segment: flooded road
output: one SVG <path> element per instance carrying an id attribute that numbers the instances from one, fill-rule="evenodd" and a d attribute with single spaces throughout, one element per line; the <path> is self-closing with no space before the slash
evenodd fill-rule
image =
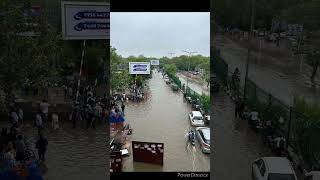
<path id="1" fill-rule="evenodd" d="M 234 104 L 229 97 L 224 94 L 224 92 L 222 92 L 213 96 L 214 104 L 212 108 L 213 116 L 212 128 L 213 136 L 212 142 L 214 147 L 214 156 L 212 160 L 214 165 L 212 174 L 214 180 L 222 180 L 226 179 L 231 180 L 249 180 L 251 177 L 251 162 L 261 156 L 266 156 L 270 155 L 269 149 L 264 146 L 259 135 L 249 128 L 246 120 L 236 119 L 234 116 Z"/>
<path id="2" fill-rule="evenodd" d="M 79 180 L 96 179 L 106 179 L 106 148 L 105 141 L 106 133 L 102 124 L 97 126 L 96 130 L 91 129 L 87 130 L 84 127 L 73 129 L 71 122 L 59 120 L 60 129 L 56 130 L 52 130 L 50 126 L 52 122 L 46 124 L 45 135 L 49 141 L 45 164 L 48 169 L 44 176 L 46 180 L 68 180 L 75 179 Z M 30 145 L 30 148 L 33 149 L 37 157 L 37 151 L 35 148 L 35 144 L 37 132 L 36 128 L 32 127 L 24 127 L 23 132 L 27 139 Z M 1 127 L 8 125 L 2 122 L 1 122 Z"/>
<path id="3" fill-rule="evenodd" d="M 194 82 L 189 79 L 188 84 L 189 87 L 194 91 L 201 95 L 203 92 L 205 95 L 209 95 L 209 91 L 208 88 L 204 87 L 206 86 L 202 86 L 199 84 Z M 184 83 L 186 87 L 187 83 L 187 77 L 181 74 L 177 74 L 177 76 L 183 85 Z"/>
<path id="4" fill-rule="evenodd" d="M 170 86 L 165 83 L 162 77 L 161 73 L 154 72 L 153 77 L 147 84 L 149 93 L 148 99 L 139 103 L 134 103 L 130 102 L 126 105 L 125 118 L 133 130 L 132 140 L 138 141 L 157 142 L 164 143 L 164 166 L 158 166 L 133 162 L 132 155 L 128 157 L 124 158 L 123 171 L 131 172 L 132 171 L 210 171 L 210 156 L 201 152 L 198 142 L 196 140 L 196 148 L 192 149 L 190 145 L 187 149 L 186 146 L 186 139 L 184 136 L 191 127 L 188 117 L 188 114 L 191 110 L 191 106 L 183 100 L 183 94 L 180 92 L 173 92 Z"/>

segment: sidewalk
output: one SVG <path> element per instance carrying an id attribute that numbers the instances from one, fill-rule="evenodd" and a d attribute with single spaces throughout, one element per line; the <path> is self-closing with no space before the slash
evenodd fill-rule
<path id="1" fill-rule="evenodd" d="M 249 78 L 255 82 L 258 86 L 264 89 L 272 94 L 277 98 L 289 105 L 292 105 L 294 96 L 304 96 L 308 102 L 320 102 L 320 90 L 310 88 L 308 85 L 309 80 L 306 73 L 299 74 L 300 66 L 296 59 L 291 57 L 283 58 L 275 58 L 275 57 L 262 52 L 260 61 L 256 60 L 259 56 L 259 52 L 252 52 L 252 56 L 251 61 L 249 67 Z M 229 73 L 231 74 L 237 66 L 241 73 L 241 83 L 244 84 L 245 73 L 247 54 L 247 48 L 243 47 L 238 43 L 233 41 L 223 35 L 217 34 L 214 41 L 214 46 L 220 50 L 222 58 L 228 63 L 229 67 Z"/>

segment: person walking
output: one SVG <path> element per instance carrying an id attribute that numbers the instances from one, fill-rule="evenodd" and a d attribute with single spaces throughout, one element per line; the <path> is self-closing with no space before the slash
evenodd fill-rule
<path id="1" fill-rule="evenodd" d="M 18 110 L 19 123 L 22 124 L 23 124 L 23 115 L 24 117 L 23 111 L 21 107 L 19 107 Z"/>
<path id="2" fill-rule="evenodd" d="M 52 115 L 52 126 L 54 130 L 58 129 L 59 127 L 59 117 L 57 111 L 54 111 Z"/>
<path id="3" fill-rule="evenodd" d="M 88 104 L 87 103 L 86 110 L 86 114 L 87 126 L 87 130 L 90 126 L 91 124 L 92 126 L 93 116 L 93 111 L 92 107 Z"/>
<path id="4" fill-rule="evenodd" d="M 15 143 L 16 151 L 16 160 L 19 161 L 23 161 L 25 156 L 26 144 L 25 146 L 24 140 L 22 135 L 21 134 L 17 136 L 17 139 Z"/>
<path id="5" fill-rule="evenodd" d="M 244 100 L 240 99 L 239 108 L 239 114 L 240 118 L 243 118 L 244 108 L 245 110 L 245 105 Z"/>
<path id="6" fill-rule="evenodd" d="M 40 133 L 39 138 L 36 143 L 36 147 L 38 150 L 38 154 L 39 160 L 45 161 L 45 154 L 47 149 L 48 141 L 44 136 L 45 135 L 41 134 Z"/>
<path id="7" fill-rule="evenodd" d="M 72 118 L 73 128 L 76 128 L 77 123 L 80 121 L 81 111 L 80 106 L 77 102 L 73 110 L 72 114 Z"/>
<path id="8" fill-rule="evenodd" d="M 103 110 L 100 104 L 100 102 L 98 103 L 96 103 L 95 110 L 95 119 L 99 121 L 100 125 L 103 121 L 103 117 L 102 119 L 103 111 Z"/>
<path id="9" fill-rule="evenodd" d="M 237 99 L 235 105 L 235 118 L 236 118 L 240 116 L 240 101 L 241 100 Z"/>
<path id="10" fill-rule="evenodd" d="M 17 124 L 19 121 L 19 117 L 15 109 L 15 108 L 12 107 L 10 114 L 10 120 L 12 124 Z"/>
<path id="11" fill-rule="evenodd" d="M 43 129 L 43 121 L 40 110 L 36 115 L 36 118 L 35 125 L 38 129 L 38 134 L 40 134 L 42 129 Z"/>
<path id="12" fill-rule="evenodd" d="M 124 116 L 125 106 L 124 102 L 123 101 L 121 107 L 121 109 Z"/>
<path id="13" fill-rule="evenodd" d="M 40 110 L 42 114 L 42 120 L 44 120 L 44 121 L 48 119 L 48 115 L 49 109 L 50 104 L 47 102 L 48 101 L 44 99 L 40 104 Z"/>

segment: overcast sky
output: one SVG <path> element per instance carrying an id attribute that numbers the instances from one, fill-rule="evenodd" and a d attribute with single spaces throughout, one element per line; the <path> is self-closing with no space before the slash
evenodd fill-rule
<path id="1" fill-rule="evenodd" d="M 207 56 L 210 54 L 210 13 L 187 12 L 185 13 L 178 12 L 174 13 L 164 12 L 154 13 L 156 12 L 136 12 L 132 13 L 116 12 L 111 12 L 111 45 L 117 49 L 117 53 L 125 57 L 132 55 L 136 56 L 143 55 L 149 57 L 154 57 L 159 58 L 165 56 L 170 57 L 169 53 L 176 53 L 172 56 L 178 56 L 186 53 L 182 52 L 182 50 L 186 50 Z"/>

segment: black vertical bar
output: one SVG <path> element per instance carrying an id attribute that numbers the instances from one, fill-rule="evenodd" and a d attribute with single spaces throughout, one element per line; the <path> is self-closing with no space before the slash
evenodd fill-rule
<path id="1" fill-rule="evenodd" d="M 272 104 L 272 100 L 271 102 L 272 97 L 271 99 L 272 96 L 270 92 L 269 94 L 269 100 L 268 98 L 269 102 L 269 104 L 268 102 L 269 108 Z"/>
<path id="2" fill-rule="evenodd" d="M 287 143 L 286 144 L 287 149 L 288 148 L 290 141 L 291 126 L 292 116 L 292 107 L 290 107 L 289 110 L 289 120 L 287 134 L 286 141 Z"/>

